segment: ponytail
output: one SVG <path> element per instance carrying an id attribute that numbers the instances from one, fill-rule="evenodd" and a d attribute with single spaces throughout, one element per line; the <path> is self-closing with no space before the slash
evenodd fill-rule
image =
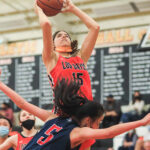
<path id="1" fill-rule="evenodd" d="M 88 101 L 86 97 L 82 97 L 78 95 L 82 95 L 83 96 L 81 92 L 80 91 L 80 86 L 79 82 L 74 81 L 70 81 L 66 80 L 63 78 L 62 80 L 58 82 L 54 90 L 55 100 L 55 105 L 56 111 L 59 115 L 68 116 L 74 116 L 80 107 Z M 62 114 L 59 114 L 60 113 Z"/>
<path id="2" fill-rule="evenodd" d="M 62 80 L 58 82 L 54 90 L 55 98 L 54 103 L 55 101 L 55 109 L 57 114 L 62 117 L 73 117 L 80 122 L 83 118 L 88 117 L 89 117 L 94 121 L 98 118 L 102 116 L 104 114 L 104 110 L 101 104 L 100 104 L 96 102 L 90 101 L 84 96 L 80 90 L 80 86 L 79 82 L 74 81 L 70 81 L 66 80 L 63 78 Z"/>

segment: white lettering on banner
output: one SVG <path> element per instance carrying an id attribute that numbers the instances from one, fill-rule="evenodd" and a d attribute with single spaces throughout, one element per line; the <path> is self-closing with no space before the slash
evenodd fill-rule
<path id="1" fill-rule="evenodd" d="M 42 40 L 32 40 L 32 41 L 16 42 L 17 43 L 0 44 L 0 57 L 9 57 L 22 56 L 33 55 L 37 54 L 41 54 L 42 50 Z"/>
<path id="2" fill-rule="evenodd" d="M 142 38 L 142 37 L 146 32 L 148 28 L 148 26 L 143 27 L 142 25 L 142 27 L 138 27 L 132 28 L 123 29 L 107 31 L 100 31 L 100 32 L 97 39 L 96 45 L 101 47 L 108 46 L 106 47 L 113 45 L 128 44 L 135 43 L 139 43 Z"/>
<path id="3" fill-rule="evenodd" d="M 23 57 L 22 60 L 23 63 L 28 62 L 34 62 L 35 61 L 35 57 L 33 56 L 31 57 Z"/>
<path id="4" fill-rule="evenodd" d="M 4 59 L 0 60 L 0 65 L 5 65 L 3 64 L 7 65 L 12 63 L 12 59 Z"/>

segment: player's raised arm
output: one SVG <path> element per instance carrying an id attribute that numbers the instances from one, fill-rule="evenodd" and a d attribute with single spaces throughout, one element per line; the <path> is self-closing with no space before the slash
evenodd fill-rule
<path id="1" fill-rule="evenodd" d="M 39 18 L 39 22 L 42 29 L 43 35 L 43 51 L 42 56 L 44 63 L 46 66 L 47 68 L 49 64 L 49 61 L 50 63 L 52 59 L 55 59 L 56 55 L 54 51 L 53 41 L 52 34 L 52 27 L 51 23 L 48 19 L 48 18 L 44 13 L 42 9 L 37 5 L 37 2 L 35 2 L 35 11 Z"/>
<path id="2" fill-rule="evenodd" d="M 150 113 L 148 114 L 142 119 L 141 120 L 127 123 L 124 123 L 116 125 L 113 126 L 105 129 L 96 129 L 86 128 L 82 128 L 80 133 L 79 134 L 81 139 L 86 139 L 90 138 L 97 139 L 105 139 L 112 138 L 118 135 L 128 131 L 136 128 L 141 126 L 148 125 L 146 124 L 150 123 Z"/>
<path id="3" fill-rule="evenodd" d="M 44 121 L 45 121 L 50 117 L 54 117 L 54 114 L 53 113 L 40 108 L 34 105 L 29 103 L 23 98 L 13 90 L 6 85 L 2 82 L 0 80 L 0 90 L 6 94 L 18 107 L 24 110 L 25 110 L 30 113 L 36 116 L 40 119 Z M 0 73 L 1 75 L 1 71 L 0 69 Z"/>
<path id="4" fill-rule="evenodd" d="M 71 0 L 66 0 L 65 7 L 66 8 L 65 12 L 70 12 L 77 16 L 86 26 L 88 29 L 88 33 L 85 38 L 81 48 L 81 58 L 83 59 L 84 63 L 87 63 L 88 60 L 91 55 L 92 51 L 94 48 L 98 35 L 100 27 L 99 28 L 98 22 L 97 24 L 94 20 L 81 10 L 72 3 Z"/>

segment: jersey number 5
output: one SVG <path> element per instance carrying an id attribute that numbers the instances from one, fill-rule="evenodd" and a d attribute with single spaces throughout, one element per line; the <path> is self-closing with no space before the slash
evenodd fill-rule
<path id="1" fill-rule="evenodd" d="M 75 80 L 79 81 L 80 85 L 83 85 L 83 79 L 82 78 L 83 74 L 81 73 L 74 73 L 72 74 L 75 81 L 77 81 Z"/>
<path id="2" fill-rule="evenodd" d="M 42 145 L 48 142 L 53 139 L 53 134 L 51 132 L 54 130 L 56 130 L 56 132 L 59 132 L 62 128 L 54 124 L 54 125 L 51 126 L 45 133 L 46 136 L 49 136 L 45 139 L 44 135 L 43 137 L 42 135 L 37 141 L 38 144 L 41 145 Z M 43 141 L 43 139 L 44 139 L 44 140 Z"/>

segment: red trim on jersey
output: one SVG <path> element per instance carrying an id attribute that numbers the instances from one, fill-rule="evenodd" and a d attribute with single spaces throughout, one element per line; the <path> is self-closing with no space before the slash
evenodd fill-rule
<path id="1" fill-rule="evenodd" d="M 16 150 L 23 150 L 23 149 L 29 142 L 33 137 L 34 136 L 30 137 L 24 137 L 20 134 L 18 134 L 18 140 Z"/>
<path id="2" fill-rule="evenodd" d="M 83 150 L 90 147 L 96 142 L 95 139 L 90 139 L 81 144 L 80 149 L 78 150 Z"/>

